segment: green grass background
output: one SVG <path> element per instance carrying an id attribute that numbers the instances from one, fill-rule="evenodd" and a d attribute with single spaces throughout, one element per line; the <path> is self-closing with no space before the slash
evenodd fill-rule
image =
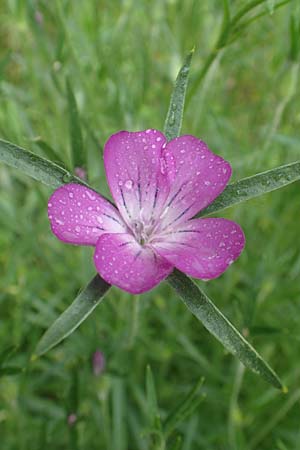
<path id="1" fill-rule="evenodd" d="M 67 306 L 93 275 L 92 249 L 69 246 L 58 241 L 50 232 L 47 216 L 47 200 L 52 190 L 0 164 L 0 352 L 12 344 L 16 349 L 6 365 L 24 367 L 24 373 L 0 377 L 0 450 L 80 449 L 99 450 L 164 449 L 151 432 L 145 389 L 146 366 L 150 363 L 155 381 L 160 414 L 163 420 L 203 375 L 205 380 L 202 392 L 206 396 L 195 412 L 181 423 L 165 445 L 168 450 L 175 450 L 177 437 L 182 436 L 181 450 L 288 450 L 300 448 L 300 294 L 299 183 L 230 209 L 221 215 L 238 221 L 246 232 L 247 246 L 239 260 L 220 278 L 201 285 L 220 308 L 269 362 L 290 390 L 285 396 L 240 366 L 186 309 L 166 283 L 137 298 L 112 287 L 104 301 L 77 331 L 58 347 L 34 362 L 29 360 L 41 335 Z M 222 2 L 218 0 L 85 0 L 43 1 L 1 0 L 0 5 L 0 137 L 49 157 L 37 143 L 40 138 L 56 151 L 66 167 L 70 169 L 70 140 L 66 83 L 67 76 L 73 87 L 79 110 L 91 184 L 109 196 L 102 161 L 102 147 L 109 135 L 121 129 L 136 130 L 154 127 L 162 130 L 175 76 L 186 53 L 196 44 L 191 74 L 191 86 L 214 43 L 222 23 Z M 272 11 L 276 2 L 268 0 L 257 11 L 268 12 L 239 35 L 236 41 L 222 51 L 186 108 L 182 132 L 196 135 L 206 141 L 212 150 L 232 162 L 234 180 L 300 158 L 300 90 L 297 84 L 298 62 L 290 58 L 291 41 L 289 33 L 291 16 L 300 20 L 299 0 Z M 106 359 L 106 370 L 97 378 L 92 373 L 91 358 L 95 349 L 101 349 Z M 232 12 L 246 4 L 245 0 L 230 0 Z M 73 412 L 79 418 L 73 427 L 68 426 L 67 417 Z"/>

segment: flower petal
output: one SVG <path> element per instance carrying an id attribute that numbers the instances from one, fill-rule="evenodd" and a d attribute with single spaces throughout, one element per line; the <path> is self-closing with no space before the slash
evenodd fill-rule
<path id="1" fill-rule="evenodd" d="M 162 256 L 180 270 L 193 277 L 203 279 L 210 279 L 215 278 L 222 274 L 227 268 L 231 264 L 237 259 L 244 247 L 245 243 L 244 233 L 238 224 L 229 220 L 221 218 L 207 218 L 205 219 L 194 219 L 182 224 L 172 231 L 162 236 L 153 244 L 153 248 Z"/>
<path id="2" fill-rule="evenodd" d="M 108 201 L 92 190 L 82 185 L 73 183 L 64 185 L 56 190 L 51 196 L 48 203 L 48 215 L 51 225 L 52 232 L 61 240 L 68 243 L 83 245 L 95 245 L 100 236 L 105 232 L 114 233 L 125 232 L 126 226 L 118 212 Z"/>
<path id="3" fill-rule="evenodd" d="M 185 135 L 172 140 L 168 143 L 163 151 L 163 158 L 165 159 L 168 174 L 172 187 L 165 205 L 162 228 L 172 224 L 176 225 L 189 219 L 213 201 L 224 189 L 231 175 L 231 167 L 229 163 L 220 157 L 211 152 L 204 142 L 191 135 Z"/>
<path id="4" fill-rule="evenodd" d="M 159 216 L 169 191 L 169 184 L 167 174 L 164 173 L 163 160 L 161 157 L 162 148 L 166 141 L 165 136 L 157 130 L 149 129 L 149 130 L 138 132 L 131 132 L 123 131 L 111 136 L 105 145 L 104 154 L 104 160 L 107 178 L 111 192 L 119 210 L 125 221 L 130 226 L 135 220 L 142 220 L 145 225 Z"/>
<path id="5" fill-rule="evenodd" d="M 109 283 L 115 285 L 124 290 L 134 294 L 141 293 L 151 289 L 171 273 L 173 266 L 163 258 L 156 254 L 151 248 L 140 246 L 134 238 L 129 234 L 122 233 L 122 234 L 103 234 L 97 243 L 94 258 L 96 268 L 100 275 Z"/>

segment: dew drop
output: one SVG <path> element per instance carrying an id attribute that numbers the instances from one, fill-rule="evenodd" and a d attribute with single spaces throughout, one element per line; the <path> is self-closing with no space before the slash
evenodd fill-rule
<path id="1" fill-rule="evenodd" d="M 76 226 L 75 229 L 75 231 L 79 233 L 81 231 L 80 226 Z"/>
<path id="2" fill-rule="evenodd" d="M 69 192 L 69 198 L 71 198 L 71 200 L 74 196 L 75 195 L 71 192 Z"/>
<path id="3" fill-rule="evenodd" d="M 120 180 L 118 183 L 119 186 L 122 186 L 123 184 L 124 183 Z"/>
<path id="4" fill-rule="evenodd" d="M 95 200 L 96 198 L 96 196 L 91 193 L 92 192 L 86 191 L 86 194 L 90 200 Z"/>
<path id="5" fill-rule="evenodd" d="M 125 183 L 125 187 L 130 190 L 131 188 L 132 190 L 133 185 L 133 181 L 131 180 L 127 180 Z"/>
<path id="6" fill-rule="evenodd" d="M 64 174 L 62 179 L 64 183 L 69 183 L 72 179 L 73 178 L 71 174 L 70 173 L 66 173 Z"/>
<path id="7" fill-rule="evenodd" d="M 166 172 L 167 165 L 165 160 L 164 158 L 160 158 L 160 169 L 162 174 L 165 174 Z"/>

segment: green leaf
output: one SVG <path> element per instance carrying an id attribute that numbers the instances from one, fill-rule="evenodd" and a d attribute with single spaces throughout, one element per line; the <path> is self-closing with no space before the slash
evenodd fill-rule
<path id="1" fill-rule="evenodd" d="M 177 137 L 180 133 L 182 121 L 186 91 L 187 87 L 190 68 L 191 63 L 192 59 L 195 49 L 192 49 L 186 58 L 178 74 L 176 79 L 175 84 L 171 98 L 169 108 L 166 119 L 164 127 L 164 133 L 166 136 L 168 141 Z"/>
<path id="2" fill-rule="evenodd" d="M 172 450 L 180 450 L 182 447 L 182 437 L 179 435 L 178 437 L 177 435 L 174 446 Z"/>
<path id="3" fill-rule="evenodd" d="M 247 19 L 243 19 L 243 20 L 235 24 L 231 31 L 231 35 L 232 35 L 229 41 L 228 40 L 228 44 L 232 44 L 234 42 L 246 32 L 247 28 L 249 25 L 267 15 L 270 15 L 270 11 L 266 8 L 265 10 L 254 15 Z M 274 12 L 278 9 L 290 2 L 292 0 L 284 0 L 276 4 L 274 4 L 273 11 Z"/>
<path id="4" fill-rule="evenodd" d="M 240 180 L 234 183 L 228 185 L 221 195 L 211 204 L 206 208 L 198 213 L 195 217 L 199 217 L 211 214 L 229 207 L 283 187 L 300 179 L 300 161 L 296 161 L 296 162 L 284 165 Z"/>
<path id="5" fill-rule="evenodd" d="M 290 59 L 295 62 L 297 62 L 298 61 L 300 45 L 300 21 L 296 16 L 296 14 L 292 14 L 290 18 Z"/>
<path id="6" fill-rule="evenodd" d="M 12 345 L 7 347 L 3 350 L 0 353 L 0 367 L 8 360 L 15 351 L 16 349 L 16 347 Z"/>
<path id="7" fill-rule="evenodd" d="M 72 333 L 89 315 L 102 300 L 110 286 L 97 274 L 77 297 L 73 302 L 59 317 L 45 333 L 42 337 L 37 346 L 35 353 L 32 358 L 33 359 L 45 353 L 56 345 Z"/>
<path id="8" fill-rule="evenodd" d="M 146 370 L 146 389 L 147 407 L 150 425 L 150 426 L 155 428 L 158 426 L 159 429 L 161 429 L 160 422 L 160 417 L 158 407 L 156 391 L 153 375 L 151 368 L 148 364 Z"/>
<path id="9" fill-rule="evenodd" d="M 83 141 L 80 120 L 78 112 L 77 105 L 74 93 L 69 79 L 67 79 L 66 82 L 67 96 L 68 100 L 69 122 L 70 137 L 71 147 L 71 153 L 73 168 L 86 168 L 86 157 L 83 145 Z"/>
<path id="10" fill-rule="evenodd" d="M 22 367 L 12 366 L 7 366 L 5 367 L 1 367 L 0 370 L 0 377 L 3 376 L 17 375 L 21 373 L 24 369 Z"/>
<path id="11" fill-rule="evenodd" d="M 205 294 L 194 282 L 185 275 L 176 269 L 168 278 L 170 284 L 180 296 L 183 302 L 188 308 L 203 324 L 208 331 L 212 334 L 223 344 L 225 348 L 239 359 L 245 366 L 249 368 L 275 387 L 279 389 L 284 389 L 281 382 L 276 374 L 256 351 L 245 339 Z"/>
<path id="12" fill-rule="evenodd" d="M 164 431 L 166 436 L 170 435 L 170 434 L 177 426 L 179 424 L 192 415 L 194 411 L 198 408 L 199 404 L 204 400 L 204 396 L 199 394 L 202 387 L 204 380 L 203 376 L 200 379 L 180 404 L 176 407 L 174 411 L 172 411 L 166 419 L 164 423 Z"/>
<path id="13" fill-rule="evenodd" d="M 57 188 L 63 184 L 72 182 L 84 184 L 82 180 L 74 176 L 69 172 L 58 165 L 43 158 L 23 148 L 6 141 L 0 139 L 0 160 L 10 166 L 18 169 L 27 175 L 45 184 L 54 188 Z"/>
<path id="14" fill-rule="evenodd" d="M 223 19 L 220 34 L 220 36 L 217 43 L 217 48 L 221 48 L 226 45 L 227 40 L 230 30 L 230 11 L 229 0 L 223 0 Z"/>

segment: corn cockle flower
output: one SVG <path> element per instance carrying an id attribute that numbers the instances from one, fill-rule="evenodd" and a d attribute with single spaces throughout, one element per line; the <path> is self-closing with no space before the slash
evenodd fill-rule
<path id="1" fill-rule="evenodd" d="M 204 142 L 191 135 L 181 136 L 167 143 L 164 135 L 157 130 L 151 129 L 142 132 L 130 132 L 122 131 L 109 137 L 104 149 L 104 161 L 107 179 L 116 207 L 91 189 L 79 184 L 66 184 L 53 193 L 48 204 L 48 210 L 52 231 L 62 241 L 73 244 L 95 246 L 94 261 L 97 271 L 109 283 L 117 286 L 131 293 L 142 293 L 152 288 L 169 275 L 175 267 L 193 277 L 207 280 L 220 276 L 240 254 L 245 244 L 244 234 L 238 224 L 222 218 L 209 218 L 193 219 L 194 215 L 211 203 L 224 189 L 231 175 L 230 163 L 212 153 Z"/>

